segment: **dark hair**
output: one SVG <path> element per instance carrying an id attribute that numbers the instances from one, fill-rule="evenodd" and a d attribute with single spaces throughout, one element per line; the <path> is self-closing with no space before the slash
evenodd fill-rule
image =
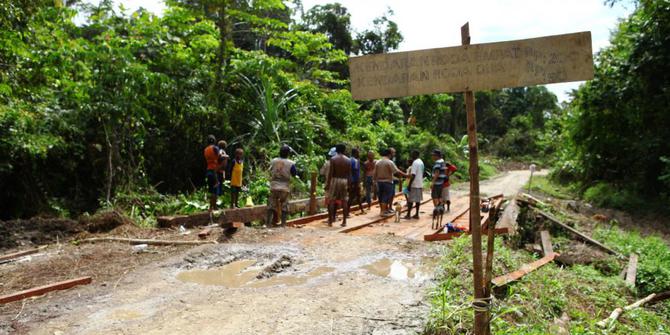
<path id="1" fill-rule="evenodd" d="M 414 159 L 418 158 L 420 155 L 419 151 L 415 149 L 411 151 L 411 157 Z"/>
<path id="2" fill-rule="evenodd" d="M 213 135 L 211 134 L 207 136 L 207 143 L 210 144 L 215 144 L 216 142 L 216 137 Z"/>
<path id="3" fill-rule="evenodd" d="M 432 155 L 439 156 L 437 157 L 442 157 L 442 153 L 439 149 L 435 149 L 432 151 Z"/>
<path id="4" fill-rule="evenodd" d="M 220 147 L 218 148 L 225 149 L 226 146 L 227 148 L 227 142 L 223 140 L 219 140 L 216 145 Z"/>
<path id="5" fill-rule="evenodd" d="M 385 149 L 387 148 L 383 149 L 380 151 L 380 155 L 383 156 L 388 156 L 389 154 L 389 149 Z"/>
<path id="6" fill-rule="evenodd" d="M 288 158 L 290 151 L 290 147 L 287 145 L 282 145 L 280 148 L 279 152 L 279 156 L 282 158 Z"/>
<path id="7" fill-rule="evenodd" d="M 345 152 L 346 148 L 347 147 L 343 144 L 338 144 L 334 147 L 336 148 L 336 152 L 342 154 Z"/>
<path id="8" fill-rule="evenodd" d="M 358 156 L 359 154 L 359 149 L 357 148 L 352 148 L 351 152 L 352 156 Z"/>

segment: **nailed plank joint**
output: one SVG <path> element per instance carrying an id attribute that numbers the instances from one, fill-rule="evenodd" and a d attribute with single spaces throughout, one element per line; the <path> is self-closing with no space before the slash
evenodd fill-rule
<path id="1" fill-rule="evenodd" d="M 31 297 L 42 295 L 52 291 L 59 290 L 63 290 L 71 288 L 75 286 L 81 285 L 90 284 L 92 281 L 91 277 L 83 277 L 79 278 L 56 283 L 38 287 L 7 295 L 0 297 L 0 304 L 3 304 L 16 301 L 22 300 L 26 298 Z"/>
<path id="2" fill-rule="evenodd" d="M 545 230 L 544 230 L 540 232 L 541 237 L 541 241 L 544 255 L 546 256 L 551 254 L 553 253 L 553 249 L 549 232 Z"/>
<path id="3" fill-rule="evenodd" d="M 502 276 L 497 277 L 492 280 L 493 285 L 498 287 L 506 285 L 521 278 L 529 273 L 554 260 L 560 254 L 556 253 L 552 253 L 540 259 L 535 261 L 528 264 L 524 264 L 521 268 L 517 270 Z"/>
<path id="4" fill-rule="evenodd" d="M 625 277 L 626 284 L 632 287 L 635 287 L 636 278 L 636 274 L 638 262 L 638 255 L 634 253 L 631 253 L 629 260 L 628 266 L 626 272 L 626 279 Z"/>

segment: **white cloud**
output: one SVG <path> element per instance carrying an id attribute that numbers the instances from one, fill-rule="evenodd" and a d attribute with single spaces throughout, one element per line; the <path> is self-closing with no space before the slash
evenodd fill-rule
<path id="1" fill-rule="evenodd" d="M 602 0 L 436 0 L 303 0 L 303 5 L 306 10 L 318 4 L 339 2 L 350 10 L 353 28 L 360 31 L 370 27 L 372 20 L 386 12 L 387 8 L 391 8 L 395 13 L 393 20 L 398 23 L 400 29 L 405 38 L 400 47 L 401 51 L 460 45 L 460 27 L 469 20 L 472 39 L 472 43 L 480 43 L 519 39 L 591 30 L 594 53 L 608 45 L 610 33 L 615 27 L 619 19 L 628 15 L 635 9 L 630 2 L 625 0 L 612 7 L 606 6 Z M 166 7 L 162 0 L 115 0 L 115 4 L 121 3 L 131 11 L 143 7 L 157 14 L 161 14 Z M 547 85 L 562 101 L 568 98 L 565 92 L 578 87 L 579 82 Z M 95 4 L 99 1 L 91 0 Z"/>

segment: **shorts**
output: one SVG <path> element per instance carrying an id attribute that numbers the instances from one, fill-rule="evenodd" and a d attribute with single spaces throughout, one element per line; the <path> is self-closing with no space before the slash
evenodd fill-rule
<path id="1" fill-rule="evenodd" d="M 444 185 L 434 185 L 431 191 L 431 198 L 434 199 L 439 199 L 443 201 L 449 201 L 450 199 L 449 187 L 444 187 Z"/>
<path id="2" fill-rule="evenodd" d="M 380 203 L 389 204 L 392 202 L 394 195 L 395 191 L 394 184 L 391 182 L 377 182 L 379 198 Z"/>
<path id="3" fill-rule="evenodd" d="M 206 175 L 206 180 L 208 188 L 208 192 L 213 195 L 219 195 L 220 185 L 216 172 L 212 170 L 207 170 Z"/>
<path id="4" fill-rule="evenodd" d="M 288 212 L 288 202 L 289 192 L 282 190 L 271 190 L 268 202 L 268 206 L 270 210 L 275 210 L 279 201 L 282 205 L 282 211 L 284 212 Z"/>
<path id="5" fill-rule="evenodd" d="M 241 191 L 241 187 L 231 186 L 231 192 L 234 194 L 239 194 Z"/>
<path id="6" fill-rule="evenodd" d="M 349 183 L 348 179 L 344 178 L 331 178 L 328 193 L 329 201 L 340 200 L 344 201 L 348 201 L 348 187 Z"/>
<path id="7" fill-rule="evenodd" d="M 410 188 L 408 199 L 409 202 L 414 203 L 420 203 L 423 199 L 422 194 L 423 196 L 423 189 L 421 188 Z"/>

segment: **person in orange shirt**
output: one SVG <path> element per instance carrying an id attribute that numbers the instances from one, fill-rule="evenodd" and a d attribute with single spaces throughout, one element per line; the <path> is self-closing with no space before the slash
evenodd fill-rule
<path id="1" fill-rule="evenodd" d="M 241 147 L 235 150 L 235 156 L 233 162 L 231 176 L 231 208 L 239 208 L 239 203 L 238 205 L 239 197 L 243 184 L 244 155 L 244 151 Z"/>
<path id="2" fill-rule="evenodd" d="M 216 144 L 216 139 L 214 135 L 209 135 L 207 139 L 208 146 L 204 149 L 204 156 L 206 163 L 207 170 L 206 171 L 206 179 L 208 187 L 208 191 L 210 195 L 209 200 L 210 203 L 209 208 L 210 213 L 217 208 L 217 198 L 218 198 L 221 180 L 217 177 L 217 172 L 220 167 L 220 158 L 221 150 Z"/>

